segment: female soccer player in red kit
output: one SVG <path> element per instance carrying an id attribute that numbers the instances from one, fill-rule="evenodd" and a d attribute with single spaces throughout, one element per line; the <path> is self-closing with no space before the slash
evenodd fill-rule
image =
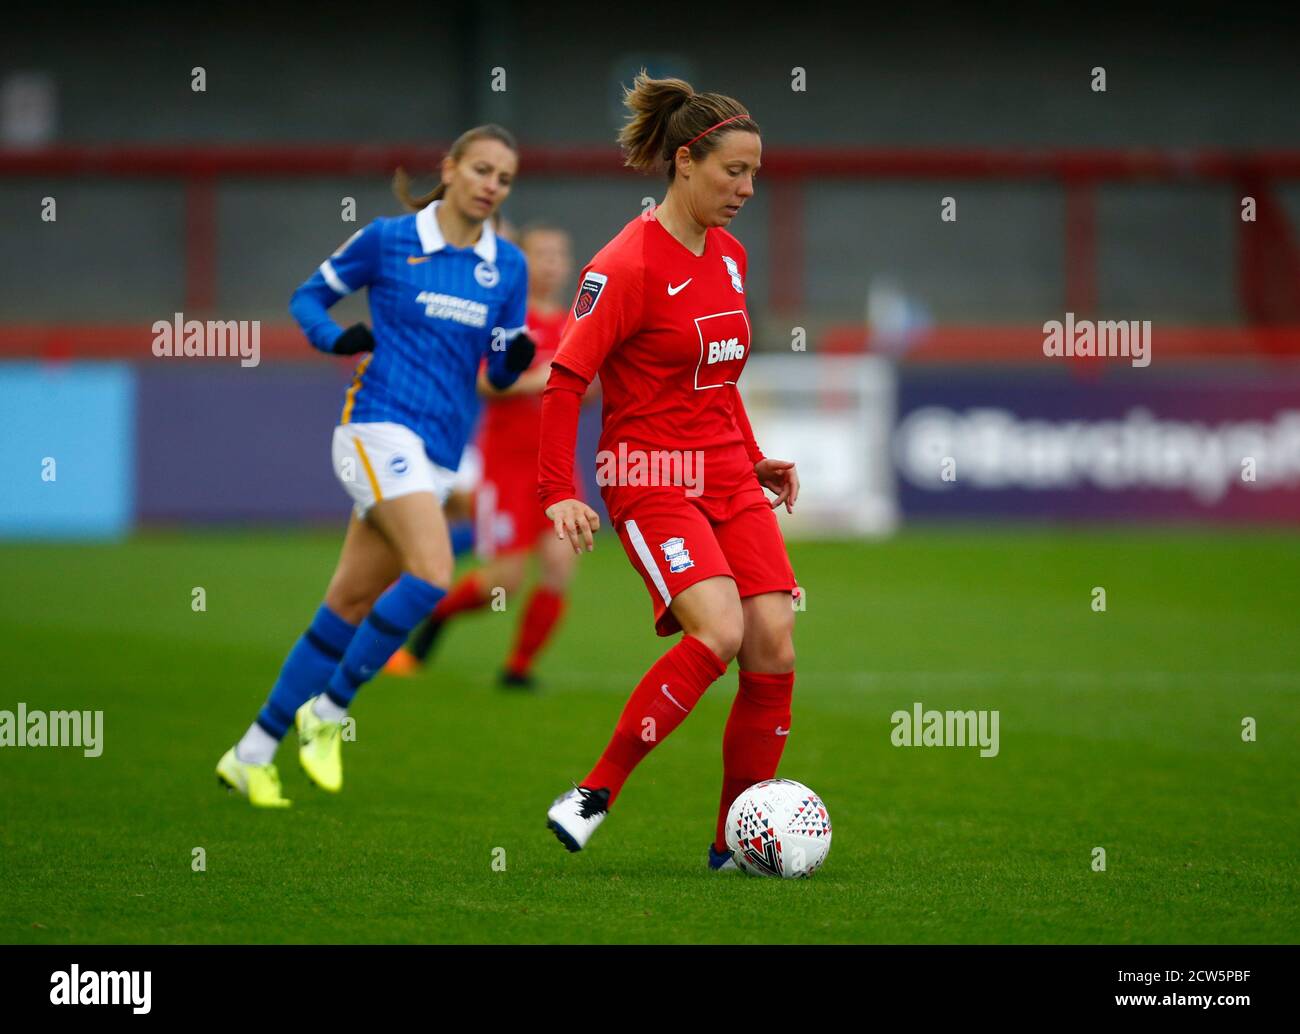
<path id="1" fill-rule="evenodd" d="M 796 584 L 774 513 L 782 502 L 791 511 L 800 487 L 793 462 L 764 458 L 754 440 L 736 385 L 752 345 L 745 300 L 746 252 L 725 228 L 752 195 L 762 152 L 758 126 L 738 102 L 720 94 L 698 93 L 680 79 L 651 79 L 642 72 L 624 99 L 632 114 L 619 135 L 628 165 L 645 172 L 666 168 L 668 189 L 660 206 L 633 220 L 584 268 L 543 399 L 538 495 L 547 516 L 575 551 L 593 548 L 599 518 L 573 491 L 573 463 L 580 398 L 597 373 L 605 396 L 598 468 L 630 475 L 604 479 L 602 494 L 618 537 L 651 595 L 658 635 L 685 634 L 638 682 L 600 759 L 578 786 L 555 801 L 547 824 L 570 851 L 580 850 L 605 817 L 635 766 L 682 721 L 734 657 L 739 663 L 739 689 L 724 733 L 722 794 L 709 863 L 713 869 L 734 868 L 722 829 L 731 803 L 747 786 L 774 776 L 790 729 L 794 663 L 792 593 Z M 668 486 L 662 474 L 688 472 Z"/>

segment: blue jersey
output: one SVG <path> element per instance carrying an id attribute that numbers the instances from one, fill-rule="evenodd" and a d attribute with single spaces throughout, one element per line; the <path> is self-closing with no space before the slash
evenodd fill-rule
<path id="1" fill-rule="evenodd" d="M 412 429 L 422 440 L 431 461 L 455 470 L 479 410 L 477 379 L 481 361 L 501 358 L 506 344 L 525 328 L 528 277 L 525 259 L 518 247 L 497 237 L 488 223 L 484 223 L 479 241 L 470 249 L 446 244 L 435 216 L 437 200 L 420 212 L 402 217 L 377 219 L 349 239 L 295 292 L 289 309 L 315 347 L 328 353 L 343 330 L 325 311 L 347 294 L 367 286 L 375 349 L 361 360 L 346 394 L 340 423 L 394 422 Z"/>

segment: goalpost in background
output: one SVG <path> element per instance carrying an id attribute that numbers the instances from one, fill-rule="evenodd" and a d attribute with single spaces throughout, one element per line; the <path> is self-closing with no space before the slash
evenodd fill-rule
<path id="1" fill-rule="evenodd" d="M 895 382 L 893 364 L 885 359 L 868 356 L 807 357 L 757 354 L 748 361 L 743 375 L 744 402 L 758 441 L 767 457 L 796 460 L 801 482 L 800 496 L 792 514 L 781 514 L 782 527 L 791 535 L 880 535 L 894 530 L 899 520 L 893 475 L 889 460 L 894 414 Z"/>

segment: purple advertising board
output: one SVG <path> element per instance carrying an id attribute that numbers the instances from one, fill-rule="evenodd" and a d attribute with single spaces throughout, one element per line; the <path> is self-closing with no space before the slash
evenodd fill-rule
<path id="1" fill-rule="evenodd" d="M 334 476 L 331 457 L 332 432 L 339 420 L 352 364 L 267 364 L 251 369 L 199 365 L 184 368 L 137 364 L 138 398 L 135 439 L 138 471 L 135 514 L 142 523 L 257 523 L 346 522 L 352 504 Z M 581 422 L 576 476 L 587 480 L 587 498 L 600 508 L 599 496 L 593 482 L 595 441 L 598 434 L 599 406 L 587 406 Z"/>
<path id="2" fill-rule="evenodd" d="M 1018 518 L 1060 521 L 1097 520 L 1300 523 L 1300 370 L 1282 365 L 1274 370 L 1224 371 L 1209 367 L 1158 374 L 1149 370 L 1121 370 L 1084 378 L 1067 369 L 1048 372 L 979 369 L 901 370 L 898 377 L 897 415 L 890 450 L 903 518 Z"/>
<path id="3" fill-rule="evenodd" d="M 139 403 L 136 436 L 139 475 L 136 513 L 143 522 L 267 522 L 329 519 L 346 520 L 350 504 L 332 475 L 330 437 L 338 420 L 349 371 L 324 365 L 264 365 L 255 369 L 196 367 L 183 369 L 143 364 L 137 366 Z"/>

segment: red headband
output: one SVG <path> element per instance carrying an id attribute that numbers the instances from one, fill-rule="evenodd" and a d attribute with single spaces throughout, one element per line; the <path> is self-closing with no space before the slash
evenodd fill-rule
<path id="1" fill-rule="evenodd" d="M 744 119 L 750 117 L 746 114 L 740 114 L 726 119 L 707 129 L 690 140 L 684 146 L 689 147 L 704 136 L 729 123 L 740 119 Z"/>

